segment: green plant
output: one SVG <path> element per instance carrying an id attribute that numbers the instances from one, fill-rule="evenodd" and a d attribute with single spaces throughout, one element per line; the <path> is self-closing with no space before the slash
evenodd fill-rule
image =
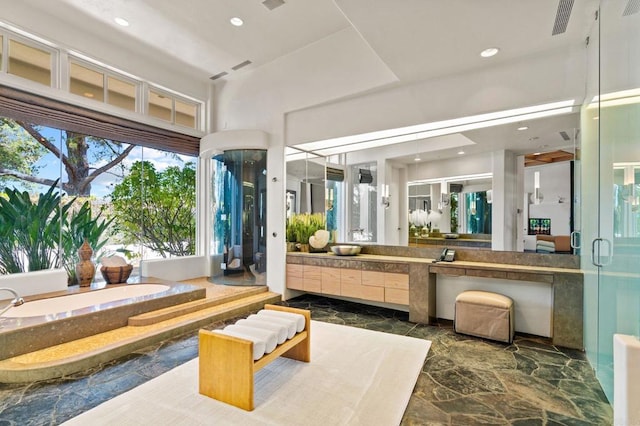
<path id="1" fill-rule="evenodd" d="M 41 193 L 38 197 L 37 202 L 33 202 L 29 193 L 25 191 L 21 192 L 16 189 L 7 189 L 5 193 L 6 197 L 0 197 L 0 233 L 2 240 L 0 247 L 0 271 L 5 274 L 54 268 L 60 266 L 60 255 L 58 251 L 58 245 L 60 240 L 62 220 L 71 206 L 71 202 L 62 204 L 60 194 L 55 192 L 57 180 L 46 193 Z"/>
<path id="2" fill-rule="evenodd" d="M 292 243 L 298 242 L 297 241 L 297 239 L 295 227 L 293 225 L 292 218 L 288 218 L 286 224 L 286 241 Z"/>
<path id="3" fill-rule="evenodd" d="M 289 220 L 289 225 L 287 231 L 287 236 L 290 233 L 295 234 L 296 241 L 302 244 L 309 244 L 309 237 L 315 234 L 316 230 L 325 229 L 326 225 L 325 218 L 322 213 L 317 213 L 311 214 L 309 213 L 293 214 Z"/>

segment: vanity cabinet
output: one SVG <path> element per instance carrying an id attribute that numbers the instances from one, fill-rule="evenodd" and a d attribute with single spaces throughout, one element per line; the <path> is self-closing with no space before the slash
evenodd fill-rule
<path id="1" fill-rule="evenodd" d="M 324 265 L 320 262 L 313 262 L 313 264 L 299 264 L 287 263 L 287 288 L 332 296 L 340 296 L 378 302 L 384 302 L 409 306 L 409 278 L 407 265 L 397 264 L 388 265 L 380 262 L 364 262 L 351 260 L 347 262 L 329 262 Z M 385 272 L 386 268 L 396 272 Z"/>
<path id="2" fill-rule="evenodd" d="M 408 305 L 409 303 L 409 274 L 374 271 L 362 271 L 362 279 L 363 285 L 380 288 L 383 290 L 382 301 L 389 303 Z"/>
<path id="3" fill-rule="evenodd" d="M 303 281 L 303 264 L 294 264 L 286 263 L 286 281 L 288 289 L 299 290 L 304 290 Z"/>

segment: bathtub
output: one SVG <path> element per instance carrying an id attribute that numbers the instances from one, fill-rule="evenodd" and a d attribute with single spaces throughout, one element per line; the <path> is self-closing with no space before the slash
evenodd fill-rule
<path id="1" fill-rule="evenodd" d="M 108 305 L 113 302 L 129 299 L 129 303 L 135 302 L 136 298 L 152 295 L 169 290 L 171 286 L 160 284 L 133 284 L 120 287 L 109 288 L 83 293 L 32 301 L 16 307 L 11 308 L 0 317 L 19 318 L 43 316 L 53 316 L 60 318 L 73 315 L 73 311 L 81 310 L 82 308 L 91 309 L 95 311 L 100 310 L 103 305 Z"/>
<path id="2" fill-rule="evenodd" d="M 206 289 L 188 284 L 166 282 L 156 279 L 149 279 L 149 282 L 126 284 L 101 289 L 79 290 L 68 289 L 63 295 L 36 300 L 27 300 L 24 305 L 12 308 L 0 317 L 0 339 L 3 343 L 0 347 L 0 360 L 6 359 L 115 329 L 127 326 L 130 317 L 184 303 L 206 298 Z"/>

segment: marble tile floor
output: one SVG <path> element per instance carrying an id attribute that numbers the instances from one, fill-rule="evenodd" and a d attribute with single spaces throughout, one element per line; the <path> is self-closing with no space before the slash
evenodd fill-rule
<path id="1" fill-rule="evenodd" d="M 407 313 L 316 296 L 307 295 L 287 301 L 288 305 L 310 309 L 315 320 L 348 325 L 431 340 L 432 345 L 402 421 L 404 425 L 612 425 L 612 410 L 582 352 L 553 347 L 543 338 L 519 335 L 511 345 L 455 334 L 450 321 L 442 321 L 435 326 L 417 325 L 409 322 Z M 132 353 L 128 356 L 74 376 L 43 382 L 20 384 L 0 384 L 0 426 L 57 425 L 72 417 L 171 369 L 197 356 L 197 333 L 190 333 Z"/>

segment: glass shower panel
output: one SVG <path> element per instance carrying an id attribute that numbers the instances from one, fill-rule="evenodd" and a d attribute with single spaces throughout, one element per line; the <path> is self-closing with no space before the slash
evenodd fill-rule
<path id="1" fill-rule="evenodd" d="M 640 164 L 640 44 L 640 13 L 624 13 L 626 0 L 603 2 L 600 13 L 599 88 L 597 107 L 599 132 L 598 155 L 598 200 L 597 237 L 592 242 L 593 262 L 597 268 L 598 289 L 597 318 L 597 376 L 609 400 L 613 402 L 613 334 L 640 335 L 640 271 L 637 266 L 640 259 L 640 239 L 637 232 L 638 213 L 636 169 Z"/>
<path id="2" fill-rule="evenodd" d="M 214 221 L 211 242 L 211 281 L 218 284 L 235 285 L 266 285 L 266 163 L 267 155 L 266 150 L 230 150 L 212 158 L 212 184 L 211 205 Z"/>

